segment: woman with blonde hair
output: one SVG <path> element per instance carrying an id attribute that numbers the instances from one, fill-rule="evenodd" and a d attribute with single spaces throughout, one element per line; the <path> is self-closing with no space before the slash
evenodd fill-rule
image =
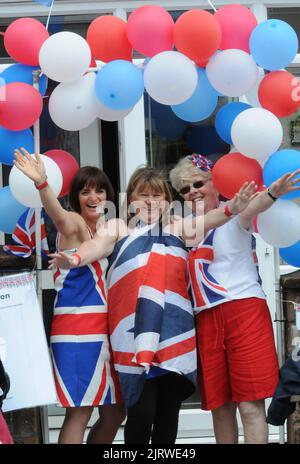
<path id="1" fill-rule="evenodd" d="M 54 264 L 64 267 L 82 266 L 112 252 L 108 277 L 109 330 L 115 367 L 119 375 L 123 399 L 127 408 L 127 421 L 125 427 L 125 440 L 126 444 L 139 443 L 163 443 L 175 443 L 181 402 L 193 392 L 196 379 L 196 353 L 194 319 L 188 293 L 186 275 L 187 253 L 184 241 L 196 235 L 195 228 L 205 232 L 230 220 L 231 215 L 239 212 L 246 207 L 255 190 L 254 184 L 244 185 L 238 194 L 223 207 L 215 210 L 195 221 L 172 217 L 170 213 L 171 192 L 167 182 L 155 168 L 144 167 L 135 171 L 129 182 L 127 196 L 129 206 L 127 221 L 111 220 L 98 230 L 94 239 L 81 245 L 72 256 L 61 253 L 52 255 Z"/>

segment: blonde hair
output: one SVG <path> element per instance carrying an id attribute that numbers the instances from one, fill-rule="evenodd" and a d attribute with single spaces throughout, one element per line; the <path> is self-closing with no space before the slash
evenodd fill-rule
<path id="1" fill-rule="evenodd" d="M 161 172 L 154 168 L 146 166 L 144 166 L 135 170 L 130 179 L 128 184 L 126 193 L 128 206 L 132 200 L 132 194 L 137 188 L 139 193 L 140 192 L 145 189 L 151 189 L 155 192 L 163 193 L 165 196 L 165 200 L 171 205 L 172 201 L 173 201 L 171 189 Z M 128 210 L 127 215 L 127 222 L 134 216 Z M 124 212 L 124 204 L 123 207 L 123 214 Z"/>
<path id="2" fill-rule="evenodd" d="M 203 171 L 193 164 L 193 162 L 187 157 L 186 157 L 179 160 L 179 161 L 171 171 L 170 170 L 169 176 L 172 186 L 178 193 L 185 181 L 190 179 L 200 174 L 204 179 L 211 179 L 211 172 Z"/>

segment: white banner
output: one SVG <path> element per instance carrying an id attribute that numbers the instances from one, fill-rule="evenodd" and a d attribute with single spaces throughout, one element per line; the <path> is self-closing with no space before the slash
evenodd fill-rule
<path id="1" fill-rule="evenodd" d="M 3 406 L 3 411 L 7 411 L 56 403 L 56 393 L 50 357 L 45 334 L 41 312 L 35 289 L 33 277 L 29 272 L 15 275 L 0 277 L 0 355 L 6 371 L 10 378 L 10 390 Z"/>

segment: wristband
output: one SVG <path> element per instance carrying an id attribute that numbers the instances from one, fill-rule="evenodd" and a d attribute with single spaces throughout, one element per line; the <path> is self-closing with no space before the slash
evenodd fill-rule
<path id="1" fill-rule="evenodd" d="M 70 256 L 75 257 L 76 257 L 78 261 L 77 264 L 77 266 L 80 266 L 81 260 L 81 258 L 79 254 L 78 253 L 74 253 Z"/>
<path id="2" fill-rule="evenodd" d="M 272 195 L 269 189 L 267 189 L 267 193 L 271 199 L 275 202 L 278 198 Z"/>
<path id="3" fill-rule="evenodd" d="M 41 190 L 45 188 L 49 185 L 46 179 L 42 184 L 37 185 L 36 183 L 35 186 L 37 190 Z"/>
<path id="4" fill-rule="evenodd" d="M 231 216 L 232 218 L 233 214 L 229 209 L 228 205 L 226 204 L 224 207 L 223 212 L 226 216 L 230 218 Z"/>

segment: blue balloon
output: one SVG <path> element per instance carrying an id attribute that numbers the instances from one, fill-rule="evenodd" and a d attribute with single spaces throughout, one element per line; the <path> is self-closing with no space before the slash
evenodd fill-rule
<path id="1" fill-rule="evenodd" d="M 27 207 L 21 204 L 16 200 L 12 194 L 9 186 L 0 189 L 0 230 L 11 235 L 13 232 L 17 222 L 20 217 L 25 211 Z"/>
<path id="2" fill-rule="evenodd" d="M 20 131 L 11 131 L 0 126 L 0 162 L 9 165 L 13 165 L 14 153 L 14 149 L 17 148 L 23 147 L 30 153 L 34 153 L 34 138 L 31 130 L 27 129 Z"/>
<path id="3" fill-rule="evenodd" d="M 115 110 L 127 109 L 132 107 L 139 101 L 143 94 L 144 90 L 143 71 L 130 62 L 125 60 L 115 60 L 106 64 L 98 73 L 95 82 L 95 90 L 97 98 L 106 106 Z"/>
<path id="4" fill-rule="evenodd" d="M 258 24 L 251 33 L 249 44 L 251 54 L 258 65 L 265 69 L 272 71 L 284 68 L 290 64 L 296 56 L 298 48 L 298 40 L 297 35 L 293 28 L 287 23 L 281 20 L 275 19 L 270 19 Z"/>
<path id="5" fill-rule="evenodd" d="M 227 104 L 226 104 L 220 108 L 216 115 L 215 120 L 215 124 L 216 130 L 219 136 L 226 142 L 231 145 L 233 144 L 231 136 L 231 131 L 232 125 L 236 117 L 243 111 L 252 107 L 248 104 L 240 102 L 232 102 Z"/>
<path id="6" fill-rule="evenodd" d="M 289 264 L 296 267 L 300 267 L 300 241 L 297 242 L 291 246 L 286 248 L 280 248 L 279 252 L 282 259 L 288 263 Z"/>
<path id="7" fill-rule="evenodd" d="M 208 118 L 214 111 L 217 105 L 218 99 L 218 95 L 209 82 L 206 75 L 206 71 L 201 68 L 197 69 L 198 76 L 198 80 L 196 89 L 193 94 L 189 99 L 182 103 L 177 105 L 172 105 L 171 107 L 174 113 L 180 118 L 186 121 L 191 122 L 197 122 L 202 121 Z"/>
<path id="8" fill-rule="evenodd" d="M 50 7 L 53 1 L 54 3 L 54 0 L 53 0 L 33 0 L 40 4 L 46 6 Z"/>
<path id="9" fill-rule="evenodd" d="M 0 87 L 7 84 L 14 82 L 23 82 L 33 86 L 33 76 L 32 71 L 36 69 L 41 69 L 37 66 L 29 66 L 18 63 L 8 66 L 0 75 Z M 44 96 L 46 92 L 47 88 L 48 80 L 46 76 L 42 75 L 39 80 L 39 90 L 42 96 Z"/>
<path id="10" fill-rule="evenodd" d="M 218 154 L 223 154 L 229 152 L 228 148 L 225 143 L 218 135 L 214 127 L 210 126 L 201 125 L 192 128 L 189 133 L 187 137 L 187 143 L 190 151 L 195 153 L 199 153 L 206 156 Z"/>
<path id="11" fill-rule="evenodd" d="M 296 170 L 300 168 L 300 152 L 296 150 L 292 149 L 282 149 L 271 155 L 268 159 L 263 169 L 263 179 L 266 186 L 269 187 L 274 181 L 278 179 L 282 176 L 287 173 L 291 173 Z M 300 196 L 300 191 L 293 191 L 281 196 L 281 199 L 287 200 L 296 198 Z M 300 187 L 300 178 L 298 175 L 299 181 L 296 185 Z"/>

